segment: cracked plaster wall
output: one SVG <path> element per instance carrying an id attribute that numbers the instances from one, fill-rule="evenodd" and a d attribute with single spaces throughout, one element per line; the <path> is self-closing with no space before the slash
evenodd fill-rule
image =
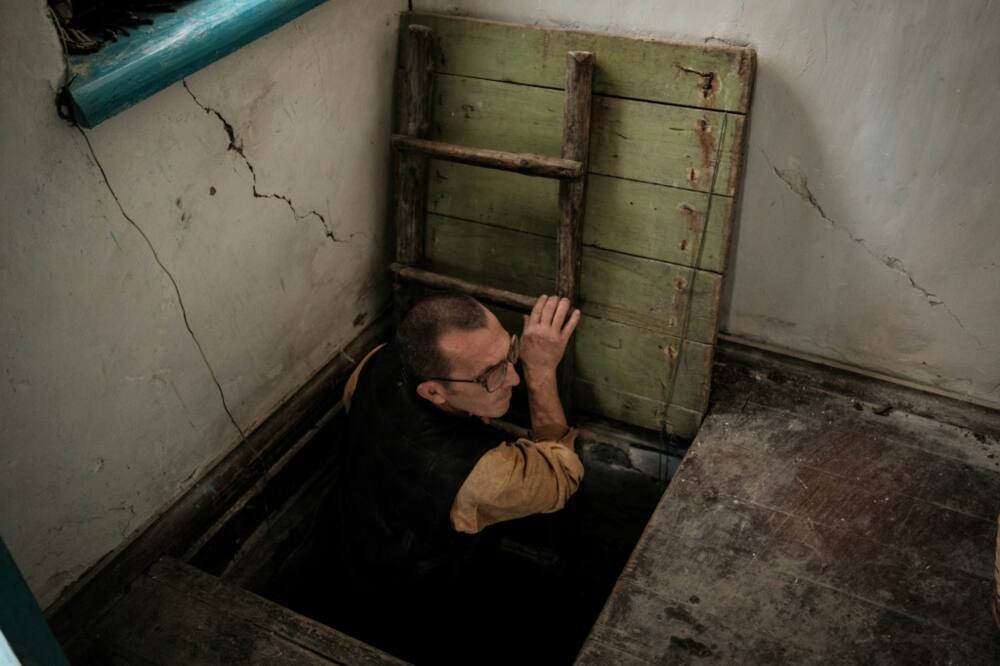
<path id="1" fill-rule="evenodd" d="M 945 3 L 923 0 L 790 2 L 786 0 L 636 0 L 591 2 L 512 0 L 501 5 L 481 0 L 414 2 L 417 10 L 460 13 L 499 20 L 699 42 L 715 41 L 754 46 L 759 59 L 751 122 L 742 212 L 734 241 L 721 327 L 725 332 L 899 377 L 1000 408 L 1000 227 L 997 223 L 1000 159 L 993 137 L 1000 133 L 1000 79 L 994 70 L 1000 58 L 1000 2 L 961 0 Z"/>
<path id="2" fill-rule="evenodd" d="M 5 396 L 0 403 L 0 531 L 43 608 L 91 565 L 146 524 L 158 509 L 188 488 L 206 469 L 342 347 L 386 302 L 385 262 L 390 113 L 398 1 L 328 3 L 85 133 L 56 118 L 53 96 L 63 74 L 62 52 L 41 0 L 5 4 L 0 29 L 0 127 L 2 207 L 0 211 L 0 358 Z"/>

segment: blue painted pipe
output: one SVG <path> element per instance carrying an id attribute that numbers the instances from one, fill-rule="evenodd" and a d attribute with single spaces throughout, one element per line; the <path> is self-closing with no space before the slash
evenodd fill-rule
<path id="1" fill-rule="evenodd" d="M 176 12 L 156 16 L 153 24 L 130 29 L 130 35 L 108 43 L 97 53 L 71 57 L 70 64 L 72 80 L 68 90 L 75 118 L 82 127 L 90 128 L 297 17 L 326 0 L 197 0 L 179 7 Z"/>

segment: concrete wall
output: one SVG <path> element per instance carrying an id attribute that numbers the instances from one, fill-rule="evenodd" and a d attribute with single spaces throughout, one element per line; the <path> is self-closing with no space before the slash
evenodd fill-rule
<path id="1" fill-rule="evenodd" d="M 130 536 L 231 446 L 333 354 L 383 302 L 389 117 L 398 1 L 332 1 L 87 133 L 94 155 L 79 131 L 55 117 L 53 97 L 63 72 L 62 54 L 41 0 L 3 5 L 0 69 L 0 193 L 0 357 L 6 396 L 0 403 L 0 531 L 43 606 L 99 558 Z M 1000 228 L 990 214 L 1000 203 L 994 189 L 1000 154 L 992 147 L 1000 126 L 1000 80 L 991 69 L 1000 59 L 1000 5 L 981 0 L 946 3 L 745 0 L 594 2 L 415 2 L 416 9 L 458 12 L 496 19 L 667 38 L 752 43 L 760 58 L 744 198 L 722 328 L 730 333 L 880 371 L 1000 406 Z M 243 152 L 231 150 L 224 122 L 230 125 Z"/>
<path id="2" fill-rule="evenodd" d="M 747 338 L 896 376 L 1000 407 L 1000 224 L 996 223 L 1000 158 L 994 139 L 1000 132 L 1000 80 L 994 68 L 1000 61 L 1000 4 L 986 0 L 931 1 L 755 0 L 627 0 L 612 2 L 460 0 L 456 2 L 416 1 L 416 10 L 459 13 L 498 20 L 700 42 L 725 41 L 756 48 L 759 59 L 742 214 L 733 247 L 734 261 L 728 280 L 722 330 Z"/>
<path id="3" fill-rule="evenodd" d="M 350 340 L 387 299 L 385 264 L 390 111 L 398 11 L 406 4 L 395 0 L 329 2 L 267 36 L 87 132 L 93 154 L 80 131 L 57 118 L 53 98 L 64 71 L 60 46 L 42 0 L 4 3 L 0 25 L 0 128 L 2 207 L 0 211 L 0 365 L 5 395 L 0 404 L 0 531 L 43 607 L 99 558 L 128 538 L 239 440 L 238 428 L 247 432 Z M 223 119 L 231 126 L 243 154 L 231 149 Z"/>

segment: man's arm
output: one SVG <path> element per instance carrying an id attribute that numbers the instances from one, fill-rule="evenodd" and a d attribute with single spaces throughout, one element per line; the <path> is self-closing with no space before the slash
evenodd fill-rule
<path id="1" fill-rule="evenodd" d="M 452 506 L 450 517 L 455 531 L 475 534 L 492 524 L 538 513 L 550 513 L 562 509 L 577 490 L 584 476 L 584 468 L 572 446 L 577 433 L 570 428 L 561 438 L 544 441 L 533 441 L 522 439 L 502 444 L 483 455 L 458 492 Z"/>
<path id="2" fill-rule="evenodd" d="M 476 533 L 492 524 L 538 513 L 548 513 L 562 509 L 579 486 L 584 474 L 583 465 L 574 450 L 576 433 L 568 425 L 558 392 L 556 372 L 570 338 L 580 318 L 579 310 L 572 310 L 567 298 L 540 296 L 530 314 L 525 317 L 520 354 L 528 395 L 534 441 L 523 439 L 500 445 L 483 455 L 458 492 L 451 510 L 451 523 L 458 532 Z"/>
<path id="3" fill-rule="evenodd" d="M 520 354 L 527 389 L 532 427 L 536 438 L 559 439 L 569 428 L 559 396 L 556 372 L 570 338 L 580 319 L 581 313 L 575 308 L 570 315 L 571 305 L 569 299 L 542 295 L 537 300 L 530 314 L 525 315 Z"/>

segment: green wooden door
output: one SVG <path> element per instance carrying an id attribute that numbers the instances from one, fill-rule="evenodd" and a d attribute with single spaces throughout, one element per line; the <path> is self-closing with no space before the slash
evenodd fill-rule
<path id="1" fill-rule="evenodd" d="M 581 284 L 582 321 L 575 346 L 574 405 L 599 415 L 686 437 L 693 436 L 707 408 L 712 358 L 719 321 L 720 298 L 741 179 L 745 126 L 755 65 L 755 54 L 749 49 L 675 43 L 499 23 L 464 18 L 410 13 L 402 16 L 401 35 L 410 24 L 428 25 L 435 35 L 432 139 L 470 146 L 559 156 L 561 149 L 565 55 L 567 50 L 592 50 L 596 58 Z M 432 270 L 528 294 L 553 293 L 558 186 L 554 181 L 433 160 L 429 172 L 426 236 L 427 263 Z"/>

